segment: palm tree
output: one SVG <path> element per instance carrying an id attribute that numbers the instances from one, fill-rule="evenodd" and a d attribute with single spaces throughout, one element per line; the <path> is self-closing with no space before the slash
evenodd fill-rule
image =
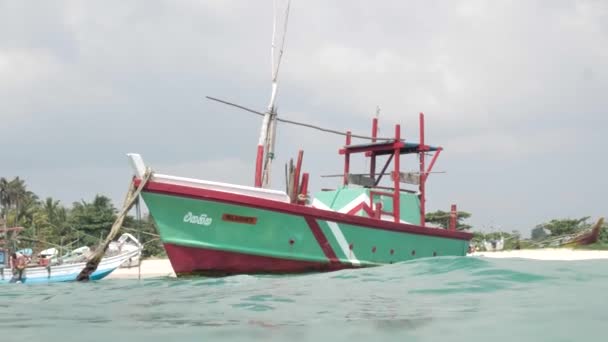
<path id="1" fill-rule="evenodd" d="M 6 178 L 2 177 L 1 179 L 0 177 L 0 206 L 1 206 L 0 210 L 2 214 L 4 228 L 6 228 L 6 221 L 8 208 L 10 204 L 9 191 L 9 182 Z"/>
<path id="2" fill-rule="evenodd" d="M 59 200 L 55 200 L 51 197 L 47 197 L 43 203 L 42 204 L 42 210 L 46 215 L 48 218 L 49 223 L 50 223 L 54 226 L 56 226 L 59 220 L 60 210 L 61 209 Z"/>
<path id="3" fill-rule="evenodd" d="M 12 207 L 19 213 L 19 209 L 23 202 L 27 200 L 28 192 L 26 188 L 25 181 L 19 178 L 20 177 L 16 177 L 9 182 L 8 186 L 9 206 Z"/>
<path id="4" fill-rule="evenodd" d="M 108 232 L 112 225 L 115 219 L 115 214 L 116 210 L 112 204 L 110 199 L 101 195 L 96 195 L 91 203 L 87 203 L 86 201 L 78 202 L 74 202 L 69 217 L 69 223 L 76 229 L 81 231 L 89 236 L 83 239 L 89 246 L 98 242 L 90 239 L 90 236 L 100 236 L 100 238 Z"/>

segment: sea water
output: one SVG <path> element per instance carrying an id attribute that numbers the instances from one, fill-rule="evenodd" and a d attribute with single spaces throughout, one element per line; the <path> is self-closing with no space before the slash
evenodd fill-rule
<path id="1" fill-rule="evenodd" d="M 293 276 L 238 276 L 215 278 L 120 280 L 108 279 L 96 282 L 35 285 L 15 284 L 0 286 L 0 341 L 111 341 L 162 341 L 166 342 L 203 341 L 390 341 L 608 341 L 608 261 L 539 261 L 516 259 L 489 259 L 481 257 L 437 257 L 372 268 Z"/>

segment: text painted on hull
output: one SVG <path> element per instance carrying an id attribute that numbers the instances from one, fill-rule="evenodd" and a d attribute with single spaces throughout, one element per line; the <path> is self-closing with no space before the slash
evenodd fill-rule
<path id="1" fill-rule="evenodd" d="M 183 221 L 186 223 L 195 224 L 204 226 L 208 226 L 212 224 L 212 218 L 208 217 L 207 214 L 194 215 L 192 212 L 189 212 L 184 216 Z"/>

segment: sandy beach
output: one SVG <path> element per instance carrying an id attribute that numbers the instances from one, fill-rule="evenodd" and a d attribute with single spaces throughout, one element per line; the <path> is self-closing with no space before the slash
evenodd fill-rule
<path id="1" fill-rule="evenodd" d="M 545 248 L 547 249 L 514 250 L 495 252 L 476 252 L 469 255 L 476 257 L 501 258 L 515 258 L 541 260 L 550 260 L 567 261 L 580 260 L 603 259 L 608 259 L 608 251 L 598 250 L 585 250 L 561 248 Z"/>
<path id="2" fill-rule="evenodd" d="M 476 252 L 468 256 L 471 257 L 504 258 L 514 258 L 540 260 L 548 260 L 569 261 L 580 260 L 603 259 L 608 259 L 608 251 L 590 250 L 577 250 L 561 248 L 559 249 L 543 249 L 521 250 L 515 250 L 495 252 Z M 175 277 L 175 274 L 168 259 L 148 259 L 142 261 L 140 271 L 138 267 L 126 268 L 120 268 L 114 271 L 107 279 L 137 279 L 141 271 L 141 278 L 168 277 Z"/>
<path id="3" fill-rule="evenodd" d="M 141 262 L 141 267 L 121 268 L 117 269 L 108 276 L 107 279 L 137 279 L 141 273 L 141 278 L 170 277 L 175 277 L 175 274 L 168 259 L 146 259 Z"/>

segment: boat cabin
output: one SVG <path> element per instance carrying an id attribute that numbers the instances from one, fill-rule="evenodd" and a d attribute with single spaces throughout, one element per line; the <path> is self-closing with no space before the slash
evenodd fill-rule
<path id="1" fill-rule="evenodd" d="M 424 139 L 424 114 L 420 112 L 420 137 L 418 142 L 405 141 L 401 136 L 400 124 L 395 126 L 395 135 L 391 138 L 381 138 L 377 136 L 378 128 L 378 118 L 373 118 L 371 142 L 362 144 L 352 144 L 353 135 L 347 131 L 345 145 L 339 150 L 339 154 L 344 156 L 344 171 L 341 176 L 342 184 L 338 189 L 321 191 L 316 193 L 312 201 L 312 206 L 322 209 L 336 211 L 347 214 L 374 218 L 403 223 L 425 226 L 426 181 L 442 149 L 441 147 L 426 145 Z M 350 170 L 350 164 L 351 156 L 362 154 L 369 159 L 369 173 L 359 174 L 353 174 Z M 417 154 L 418 158 L 418 172 L 401 172 L 401 155 Z M 392 186 L 381 186 L 380 183 L 384 176 L 388 176 Z M 381 157 L 386 157 L 381 170 L 377 170 L 377 163 Z M 427 154 L 433 158 L 427 168 L 426 161 Z M 392 168 L 388 171 L 392 162 Z"/>

